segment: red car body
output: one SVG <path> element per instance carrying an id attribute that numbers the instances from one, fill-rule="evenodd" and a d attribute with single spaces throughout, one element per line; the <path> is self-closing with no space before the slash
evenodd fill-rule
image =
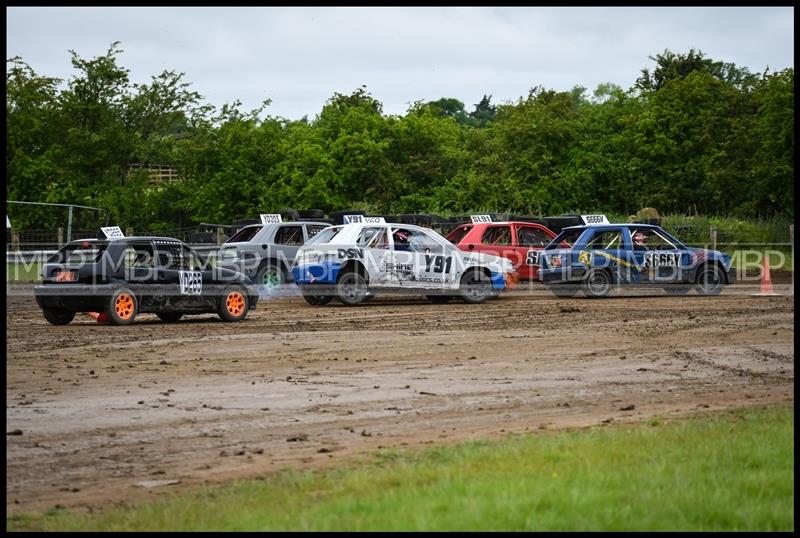
<path id="1" fill-rule="evenodd" d="M 447 239 L 464 252 L 482 252 L 504 257 L 511 261 L 516 272 L 519 280 L 534 281 L 538 279 L 539 263 L 539 254 L 543 249 L 557 234 L 541 224 L 526 222 L 508 221 L 510 222 L 470 223 L 460 225 L 447 235 Z"/>

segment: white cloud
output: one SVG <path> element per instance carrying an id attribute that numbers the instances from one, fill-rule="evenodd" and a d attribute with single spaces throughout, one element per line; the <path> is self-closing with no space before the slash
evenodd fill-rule
<path id="1" fill-rule="evenodd" d="M 19 55 L 39 73 L 68 79 L 72 74 L 68 48 L 87 59 L 104 53 L 112 41 L 122 41 L 121 65 L 130 69 L 132 80 L 143 82 L 166 68 L 186 72 L 186 80 L 215 106 L 240 99 L 246 108 L 254 108 L 267 97 L 274 101 L 268 113 L 293 118 L 316 115 L 333 92 L 349 93 L 365 83 L 387 113 L 403 114 L 411 101 L 453 97 L 463 100 L 469 110 L 484 94 L 492 94 L 494 102 L 514 101 L 536 85 L 563 91 L 579 84 L 592 90 L 600 83 L 609 81 L 628 88 L 639 75 L 640 70 L 653 64 L 647 58 L 668 49 L 678 53 L 698 48 L 714 59 L 730 61 L 760 73 L 768 64 L 773 70 L 793 66 L 793 7 L 762 8 L 239 8 L 47 8 L 7 7 L 7 55 Z"/>

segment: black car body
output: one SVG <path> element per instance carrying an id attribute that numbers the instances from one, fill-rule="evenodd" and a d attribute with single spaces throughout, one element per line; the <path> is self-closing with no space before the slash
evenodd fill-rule
<path id="1" fill-rule="evenodd" d="M 244 318 L 249 310 L 255 308 L 259 298 L 257 288 L 247 276 L 233 270 L 210 266 L 192 249 L 177 239 L 162 237 L 125 237 L 110 239 L 86 239 L 73 241 L 65 245 L 45 263 L 42 269 L 42 284 L 34 288 L 35 297 L 47 320 L 56 325 L 69 323 L 77 312 L 97 312 L 114 324 L 129 324 L 138 313 L 154 313 L 166 321 L 176 321 L 185 314 L 218 313 L 225 321 L 237 321 Z"/>

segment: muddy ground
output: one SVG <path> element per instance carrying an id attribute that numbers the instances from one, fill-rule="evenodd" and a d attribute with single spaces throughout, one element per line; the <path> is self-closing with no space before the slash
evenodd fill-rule
<path id="1" fill-rule="evenodd" d="M 753 404 L 794 401 L 794 297 L 786 287 L 781 297 L 754 297 L 742 292 L 713 297 L 631 296 L 601 300 L 555 298 L 550 295 L 513 293 L 482 305 L 452 304 L 434 305 L 421 298 L 380 297 L 360 307 L 312 307 L 296 297 L 264 301 L 241 323 L 227 324 L 212 315 L 196 316 L 175 324 L 163 324 L 153 315 L 141 315 L 131 327 L 104 326 L 81 314 L 67 327 L 50 326 L 28 295 L 7 298 L 6 392 L 7 408 L 7 513 L 44 510 L 55 505 L 88 509 L 209 483 L 260 475 L 285 467 L 317 467 L 348 462 L 374 449 L 407 447 L 560 428 L 611 424 Z M 155 481 L 181 481 L 176 485 L 153 486 Z"/>

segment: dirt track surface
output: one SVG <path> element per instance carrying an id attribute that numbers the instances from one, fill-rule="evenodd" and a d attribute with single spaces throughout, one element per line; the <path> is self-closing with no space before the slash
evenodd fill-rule
<path id="1" fill-rule="evenodd" d="M 83 314 L 65 328 L 48 325 L 30 296 L 7 299 L 7 433 L 20 429 L 23 434 L 7 435 L 7 513 L 41 510 L 54 506 L 92 507 L 197 485 L 259 475 L 285 467 L 316 467 L 339 463 L 380 447 L 400 447 L 496 436 L 517 432 L 638 421 L 651 417 L 794 399 L 794 296 L 754 297 L 739 295 L 712 297 L 627 297 L 598 300 L 510 295 L 479 305 L 456 304 L 434 305 L 421 298 L 379 298 L 359 307 L 311 307 L 300 299 L 265 300 L 243 323 L 227 324 L 212 315 L 196 316 L 175 324 L 163 324 L 154 315 L 141 315 L 132 327 L 103 326 Z M 136 484 L 156 480 L 180 480 L 180 484 L 149 489 Z"/>

